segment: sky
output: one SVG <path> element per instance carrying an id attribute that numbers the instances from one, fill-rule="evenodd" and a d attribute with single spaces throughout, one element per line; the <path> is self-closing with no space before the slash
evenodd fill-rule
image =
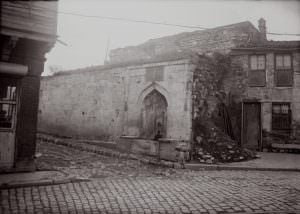
<path id="1" fill-rule="evenodd" d="M 86 0 L 59 0 L 57 31 L 58 39 L 67 45 L 57 42 L 50 52 L 46 56 L 47 59 L 43 75 L 49 75 L 51 70 L 67 70 L 85 67 L 95 65 L 102 65 L 105 59 L 109 59 L 109 50 L 140 44 L 145 42 L 150 39 L 171 35 L 183 32 L 194 31 L 198 29 L 169 26 L 113 20 L 93 18 L 63 14 L 62 12 L 74 13 L 86 15 L 115 17 L 120 18 L 185 25 L 211 28 L 246 21 L 250 21 L 256 28 L 258 19 L 262 17 L 266 20 L 267 28 L 267 32 L 300 34 L 300 1 L 279 0 L 275 1 L 265 0 L 248 1 L 236 0 L 211 0 L 209 1 L 191 0 Z M 268 40 L 300 40 L 300 36 L 282 36 L 268 35 Z"/>

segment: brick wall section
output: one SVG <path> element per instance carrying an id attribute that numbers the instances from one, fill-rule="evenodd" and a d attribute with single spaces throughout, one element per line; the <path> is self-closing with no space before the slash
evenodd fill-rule
<path id="1" fill-rule="evenodd" d="M 232 48 L 245 43 L 251 40 L 254 41 L 261 37 L 258 31 L 249 21 L 216 28 L 208 30 L 189 32 L 179 34 L 150 40 L 140 45 L 116 49 L 112 50 L 110 53 L 110 59 L 109 63 L 113 64 L 128 61 L 133 61 L 145 59 L 150 59 L 158 55 L 163 55 L 172 52 L 193 51 L 199 53 L 209 53 L 216 51 L 226 53 Z"/>

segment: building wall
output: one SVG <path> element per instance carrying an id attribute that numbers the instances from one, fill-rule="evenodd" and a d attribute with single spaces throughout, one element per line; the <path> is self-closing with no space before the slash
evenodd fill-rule
<path id="1" fill-rule="evenodd" d="M 10 1 L 0 1 L 1 21 L 0 25 L 1 31 L 0 37 L 1 43 L 0 48 L 1 52 L 0 57 L 1 64 L 5 64 L 14 69 L 10 70 L 4 68 L 0 69 L 0 75 L 6 77 L 18 80 L 17 87 L 17 96 L 16 103 L 12 103 L 16 106 L 16 125 L 8 132 L 2 129 L 2 133 L 10 133 L 11 139 L 4 139 L 9 145 L 13 154 L 13 163 L 5 170 L 14 171 L 28 171 L 35 170 L 35 158 L 37 122 L 37 117 L 39 98 L 40 76 L 44 69 L 45 55 L 53 46 L 56 41 L 56 35 L 57 15 L 56 11 L 58 5 L 57 1 L 48 2 L 44 1 L 34 2 L 30 1 L 20 1 L 16 2 Z M 41 8 L 55 10 L 49 12 L 45 11 L 41 12 Z M 21 71 L 17 71 L 22 67 Z M 4 159 L 4 162 L 8 161 Z"/>
<path id="2" fill-rule="evenodd" d="M 143 98 L 154 89 L 158 90 L 166 99 L 168 104 L 167 113 L 167 138 L 183 139 L 187 140 L 190 138 L 191 122 L 191 91 L 187 84 L 192 81 L 192 76 L 193 66 L 185 60 L 179 60 L 179 61 L 156 63 L 157 64 L 138 66 L 129 68 L 127 79 L 127 91 L 125 96 L 128 97 L 128 111 L 125 120 L 126 128 L 125 133 L 131 135 L 140 135 L 139 124 L 141 120 L 141 111 Z M 148 81 L 144 78 L 146 70 L 149 66 L 164 66 L 163 75 L 163 81 L 158 81 L 155 83 Z"/>
<path id="3" fill-rule="evenodd" d="M 257 99 L 261 104 L 262 111 L 261 112 L 262 125 L 262 129 L 268 132 L 272 130 L 272 102 L 290 102 L 291 104 L 292 117 L 293 123 L 300 123 L 300 52 L 293 52 L 292 56 L 293 70 L 293 86 L 289 87 L 276 87 L 275 82 L 275 61 L 274 56 L 275 52 L 270 52 L 270 51 L 266 53 L 266 85 L 263 87 L 252 87 L 248 86 L 248 80 L 247 75 L 249 71 L 249 54 L 236 55 L 232 57 L 232 62 L 233 68 L 231 72 L 227 77 L 224 83 L 224 87 L 228 95 L 229 91 L 240 103 L 244 99 Z"/>
<path id="4" fill-rule="evenodd" d="M 85 72 L 67 75 L 61 75 L 50 77 L 46 77 L 42 79 L 41 84 L 38 123 L 39 131 L 66 136 L 98 138 L 105 139 L 112 135 L 115 131 L 120 133 L 121 129 L 117 124 L 118 119 L 123 117 L 124 110 L 122 107 L 123 102 L 122 97 L 123 92 L 122 88 L 123 84 L 119 69 L 94 72 Z"/>
<path id="5" fill-rule="evenodd" d="M 130 135 L 139 136 L 141 127 L 141 111 L 143 98 L 154 89 L 160 92 L 166 99 L 168 104 L 167 115 L 167 137 L 172 138 L 176 138 L 189 139 L 191 124 L 190 112 L 191 106 L 190 93 L 187 87 L 187 83 L 192 77 L 192 71 L 193 67 L 188 60 L 173 61 L 158 63 L 150 63 L 141 65 L 104 69 L 100 67 L 96 67 L 90 71 L 69 72 L 64 74 L 42 78 L 41 85 L 39 111 L 39 131 L 49 133 L 65 136 L 70 136 L 82 138 L 96 139 L 113 140 L 122 135 Z M 151 82 L 147 82 L 145 77 L 146 67 L 164 66 L 163 81 Z"/>

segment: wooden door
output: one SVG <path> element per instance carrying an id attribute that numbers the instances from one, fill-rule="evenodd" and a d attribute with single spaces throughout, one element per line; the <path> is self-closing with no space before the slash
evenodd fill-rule
<path id="1" fill-rule="evenodd" d="M 159 91 L 154 90 L 149 94 L 145 97 L 143 104 L 144 105 L 143 110 L 143 129 L 142 136 L 149 139 L 153 139 L 158 132 L 164 137 L 166 136 L 167 118 L 167 103 L 165 97 L 158 92 Z"/>
<path id="2" fill-rule="evenodd" d="M 243 147 L 254 150 L 260 150 L 261 148 L 261 107 L 260 103 L 243 103 L 243 128 L 242 145 Z"/>
<path id="3" fill-rule="evenodd" d="M 16 120 L 17 104 L 17 80 L 15 79 L 0 76 L 0 169 L 5 169 L 12 168 L 14 163 L 15 141 Z"/>

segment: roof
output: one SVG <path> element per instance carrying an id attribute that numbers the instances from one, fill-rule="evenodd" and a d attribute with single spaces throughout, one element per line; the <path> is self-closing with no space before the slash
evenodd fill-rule
<path id="1" fill-rule="evenodd" d="M 1 34 L 9 35 L 13 35 L 19 37 L 42 41 L 51 42 L 55 42 L 57 35 L 57 13 L 58 1 L 1 1 L 1 22 L 0 24 Z"/>
<path id="2" fill-rule="evenodd" d="M 300 41 L 266 41 L 264 42 L 252 43 L 248 43 L 240 45 L 239 47 L 233 48 L 233 50 L 300 50 Z"/>
<path id="3" fill-rule="evenodd" d="M 216 51 L 223 51 L 225 52 L 230 50 L 230 48 L 235 47 L 242 43 L 244 43 L 251 39 L 252 40 L 257 40 L 260 36 L 260 32 L 253 26 L 251 22 L 246 21 L 242 22 L 233 24 L 209 29 L 205 30 L 199 30 L 191 32 L 186 32 L 169 36 L 159 38 L 155 39 L 151 39 L 146 42 L 136 46 L 130 46 L 123 48 L 114 49 L 110 51 L 110 59 L 109 63 L 117 63 L 121 61 L 131 61 L 145 59 L 154 57 L 157 55 L 162 55 L 165 53 L 170 51 L 177 52 L 189 50 L 199 53 L 204 53 Z"/>
<path id="4" fill-rule="evenodd" d="M 173 35 L 161 37 L 153 39 L 151 39 L 147 41 L 146 42 L 136 46 L 127 46 L 123 48 L 118 48 L 113 50 L 127 49 L 125 48 L 132 48 L 140 46 L 149 45 L 154 43 L 158 43 L 163 41 L 166 42 L 175 42 L 176 40 L 185 38 L 191 36 L 197 35 L 214 33 L 220 31 L 233 29 L 236 28 L 247 28 L 249 27 L 258 32 L 258 31 L 252 23 L 248 21 L 243 21 L 245 22 L 241 22 L 228 25 L 222 26 L 217 27 L 204 30 L 200 30 L 189 32 L 185 32 Z"/>

